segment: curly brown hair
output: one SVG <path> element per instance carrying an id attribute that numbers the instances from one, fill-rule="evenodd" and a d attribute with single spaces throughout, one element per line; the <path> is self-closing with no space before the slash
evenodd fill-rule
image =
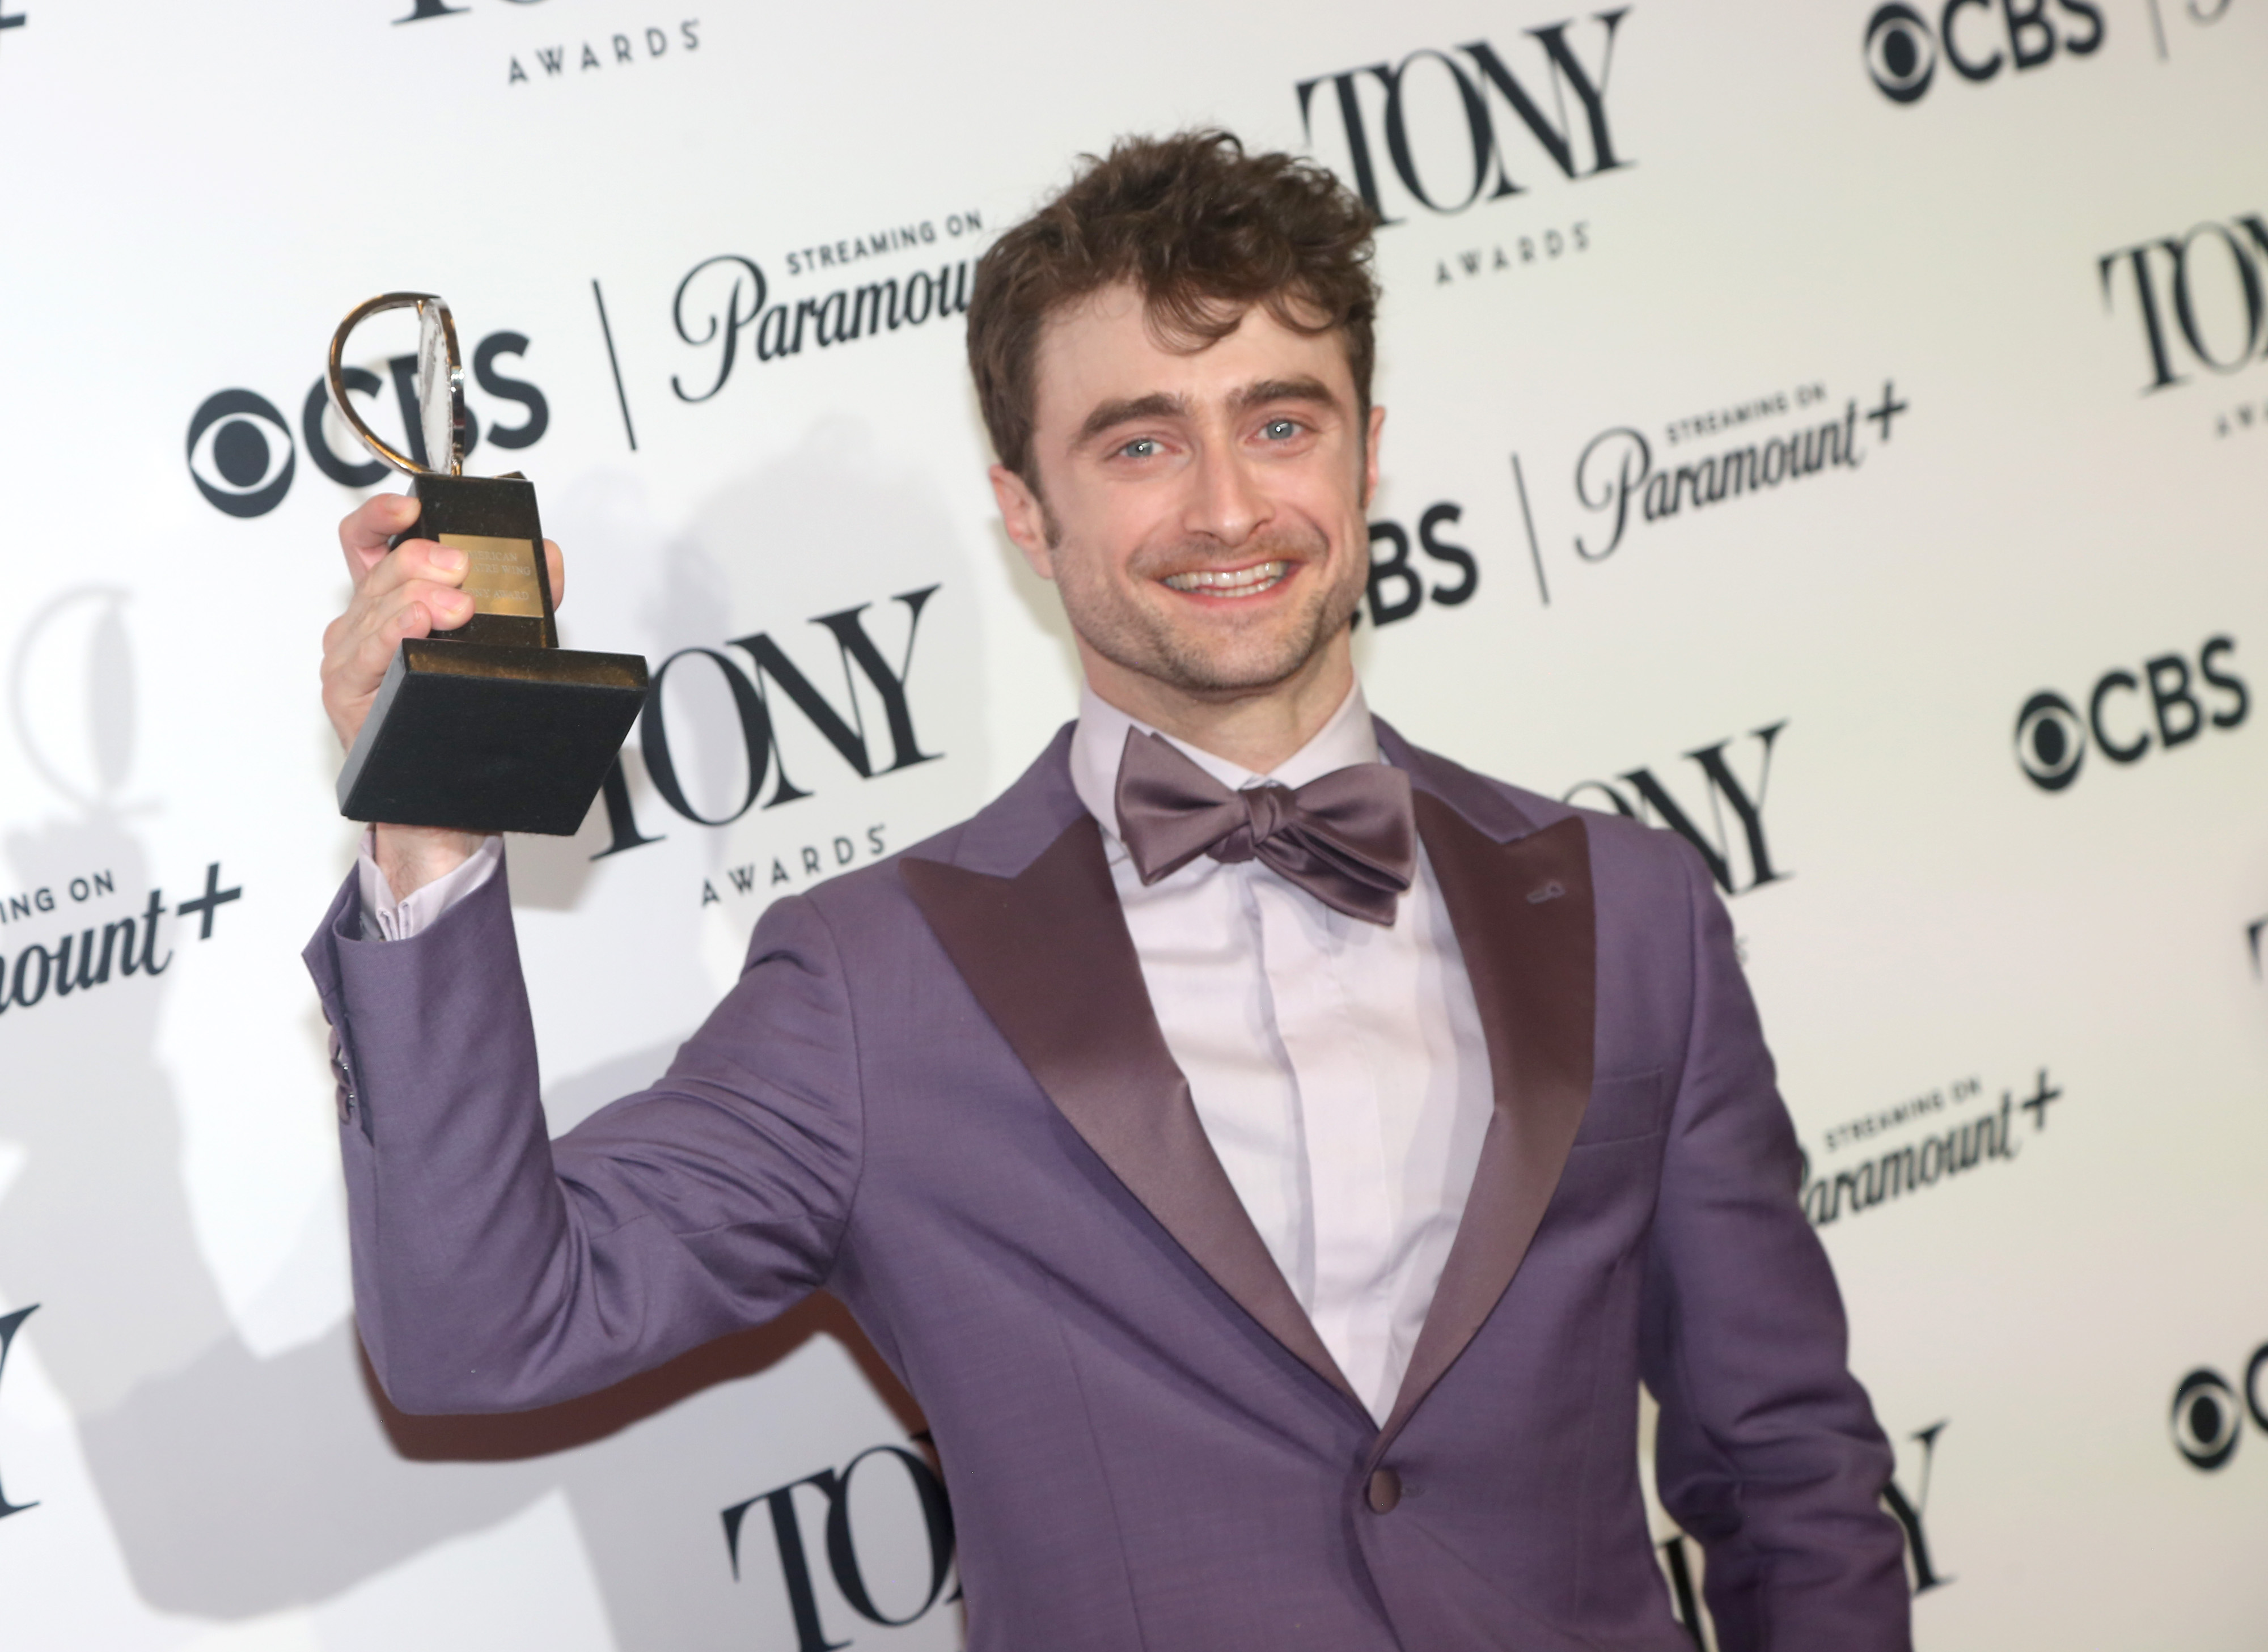
<path id="1" fill-rule="evenodd" d="M 1083 156 L 1072 183 L 992 244 L 978 262 L 968 312 L 968 354 L 983 415 L 1000 462 L 1037 488 L 1030 449 L 1035 402 L 1034 364 L 1045 319 L 1060 307 L 1120 282 L 1132 281 L 1144 295 L 1151 333 L 1167 348 L 1196 352 L 1230 334 L 1255 303 L 1285 327 L 1311 335 L 1341 333 L 1363 414 L 1369 409 L 1378 288 L 1371 267 L 1374 219 L 1368 208 L 1321 165 L 1281 153 L 1248 154 L 1233 133 L 1208 128 L 1159 137 L 1122 137 L 1106 157 Z"/>

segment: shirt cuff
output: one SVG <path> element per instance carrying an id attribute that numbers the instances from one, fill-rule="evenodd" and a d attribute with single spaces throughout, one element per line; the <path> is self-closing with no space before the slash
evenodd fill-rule
<path id="1" fill-rule="evenodd" d="M 454 870 L 397 901 L 387 877 L 375 861 L 374 829 L 364 832 L 357 860 L 363 939 L 392 941 L 408 939 L 435 923 L 449 908 L 483 885 L 502 862 L 502 835 L 488 835 L 472 855 Z"/>

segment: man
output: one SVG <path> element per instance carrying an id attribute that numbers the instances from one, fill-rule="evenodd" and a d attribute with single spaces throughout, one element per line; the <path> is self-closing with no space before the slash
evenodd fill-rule
<path id="1" fill-rule="evenodd" d="M 384 825 L 307 954 L 339 1040 L 359 1325 L 394 1399 L 413 1411 L 532 1406 L 609 1383 L 827 1288 L 844 1300 L 925 1409 L 954 1498 L 971 1646 L 982 1648 L 1684 1648 L 1650 1548 L 1633 1450 L 1640 1378 L 1660 1399 L 1659 1479 L 1666 1504 L 1706 1548 L 1708 1597 L 1726 1648 L 1889 1648 L 1907 1644 L 1902 1539 L 1877 1503 L 1890 1457 L 1845 1361 L 1834 1282 L 1795 1200 L 1797 1154 L 1719 904 L 1680 841 L 1480 779 L 1369 717 L 1350 664 L 1384 411 L 1369 404 L 1374 297 L 1365 211 L 1321 169 L 1202 133 L 1121 144 L 983 260 L 968 338 L 1007 532 L 1063 598 L 1088 680 L 1079 717 L 1009 791 L 965 825 L 767 912 L 742 978 L 658 1083 L 549 1143 L 496 845 Z M 383 551 L 409 508 L 373 499 L 342 527 L 357 594 L 327 636 L 326 704 L 350 740 L 399 637 L 462 622 L 461 568 L 430 543 Z"/>

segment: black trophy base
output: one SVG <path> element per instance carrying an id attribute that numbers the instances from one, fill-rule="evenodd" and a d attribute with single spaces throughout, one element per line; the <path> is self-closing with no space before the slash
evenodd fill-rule
<path id="1" fill-rule="evenodd" d="M 644 657 L 417 637 L 402 642 L 338 779 L 341 813 L 355 821 L 570 836 L 578 829 L 645 697 L 649 676 Z"/>

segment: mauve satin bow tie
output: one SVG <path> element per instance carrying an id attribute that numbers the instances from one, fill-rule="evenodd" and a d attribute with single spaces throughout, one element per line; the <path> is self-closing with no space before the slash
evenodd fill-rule
<path id="1" fill-rule="evenodd" d="M 1329 773 L 1294 790 L 1273 782 L 1237 791 L 1226 787 L 1161 737 L 1129 729 L 1115 789 L 1120 833 L 1145 885 L 1158 882 L 1204 853 L 1226 863 L 1257 859 L 1342 914 L 1381 925 L 1392 925 L 1399 894 L 1410 886 L 1415 870 L 1415 828 L 1408 775 L 1382 763 L 1357 765 Z"/>

